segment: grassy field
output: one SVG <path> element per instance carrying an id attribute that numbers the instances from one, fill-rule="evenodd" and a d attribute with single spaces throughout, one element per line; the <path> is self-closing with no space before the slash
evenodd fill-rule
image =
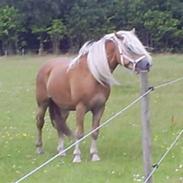
<path id="1" fill-rule="evenodd" d="M 36 105 L 34 96 L 35 84 L 35 78 L 37 71 L 41 64 L 54 56 L 41 57 L 35 56 L 18 56 L 16 57 L 0 58 L 0 183 L 8 183 L 13 182 L 21 177 L 51 157 L 55 155 L 56 151 L 57 139 L 56 131 L 52 127 L 47 117 L 44 129 L 44 145 L 45 151 L 44 155 L 36 155 L 34 146 L 35 138 L 35 117 Z M 49 183 L 128 183 L 143 182 L 143 172 L 141 142 L 140 105 L 137 104 L 122 115 L 113 120 L 113 122 L 101 130 L 100 136 L 98 142 L 99 151 L 101 158 L 101 162 L 90 162 L 89 153 L 89 148 L 90 138 L 84 141 L 81 146 L 83 160 L 81 164 L 72 164 L 72 151 L 69 151 L 66 157 L 57 159 L 24 181 L 22 182 L 31 183 L 44 183 L 49 181 Z M 175 84 L 159 89 L 151 94 L 151 100 L 150 104 L 151 112 L 152 140 L 152 149 L 153 163 L 157 162 L 166 149 L 171 143 L 179 132 L 183 127 L 183 80 Z M 102 122 L 125 106 L 139 95 L 139 77 L 131 73 L 124 69 L 119 67 L 114 74 L 121 84 L 120 86 L 114 86 L 103 117 Z M 153 55 L 154 63 L 149 80 L 154 85 L 160 84 L 161 82 L 178 78 L 183 76 L 183 55 Z M 175 147 L 166 158 L 154 176 L 154 183 L 183 183 L 183 136 Z M 91 122 L 91 117 L 88 113 L 85 120 L 85 132 L 90 130 Z M 74 129 L 75 124 L 73 113 L 69 118 L 69 125 Z M 66 140 L 66 146 L 73 142 L 70 140 Z"/>

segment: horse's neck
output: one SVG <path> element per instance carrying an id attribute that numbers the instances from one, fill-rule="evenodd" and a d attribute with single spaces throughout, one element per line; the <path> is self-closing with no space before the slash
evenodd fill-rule
<path id="1" fill-rule="evenodd" d="M 113 72 L 116 68 L 118 65 L 118 63 L 116 59 L 116 56 L 111 59 L 109 60 L 108 61 L 111 72 L 112 74 Z"/>
<path id="2" fill-rule="evenodd" d="M 114 43 L 115 42 L 108 40 L 110 41 L 106 41 L 106 52 L 109 65 L 109 67 L 112 73 L 114 71 L 119 63 L 118 62 L 118 57 L 116 47 Z"/>

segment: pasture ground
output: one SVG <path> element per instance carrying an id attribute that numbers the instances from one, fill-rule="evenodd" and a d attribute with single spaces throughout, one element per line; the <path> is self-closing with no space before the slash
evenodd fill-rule
<path id="1" fill-rule="evenodd" d="M 4 183 L 13 182 L 21 177 L 51 157 L 55 155 L 56 151 L 57 139 L 56 131 L 53 129 L 47 115 L 43 136 L 45 153 L 42 155 L 36 155 L 34 146 L 35 138 L 35 117 L 36 105 L 34 97 L 35 83 L 35 77 L 39 67 L 46 61 L 55 56 L 46 56 L 42 57 L 34 56 L 15 56 L 0 58 L 0 183 Z M 66 157 L 62 158 L 58 158 L 23 182 L 30 183 L 46 183 L 44 182 L 54 183 L 122 183 L 143 182 L 142 150 L 141 145 L 140 103 L 136 105 L 114 120 L 107 126 L 101 130 L 100 136 L 98 142 L 99 151 L 101 158 L 101 162 L 90 162 L 89 153 L 89 148 L 90 138 L 84 141 L 81 146 L 83 163 L 77 164 L 72 164 L 72 151 L 68 152 Z M 152 137 L 152 149 L 153 163 L 157 162 L 166 149 L 171 143 L 179 132 L 183 127 L 183 80 L 175 84 L 159 89 L 151 94 L 150 101 L 151 115 Z M 125 106 L 139 95 L 139 77 L 119 67 L 114 74 L 116 78 L 120 81 L 121 85 L 113 87 L 111 95 L 107 103 L 105 112 L 102 121 L 108 118 L 113 114 Z M 183 55 L 171 55 L 153 55 L 154 62 L 149 78 L 151 84 L 156 85 L 164 81 L 176 79 L 183 76 Z M 154 183 L 183 183 L 183 136 L 175 147 L 165 159 L 154 176 Z M 91 121 L 91 116 L 88 114 L 85 119 L 85 132 L 90 131 Z M 73 130 L 75 125 L 73 112 L 67 121 Z M 73 140 L 66 140 L 67 147 Z"/>

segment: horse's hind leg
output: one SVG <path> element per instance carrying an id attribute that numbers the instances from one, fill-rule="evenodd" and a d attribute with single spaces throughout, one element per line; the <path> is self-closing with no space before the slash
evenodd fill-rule
<path id="1" fill-rule="evenodd" d="M 99 154 L 98 156 L 97 143 L 97 139 L 99 134 L 99 130 L 97 130 L 93 133 L 92 134 L 92 140 L 91 144 L 90 149 L 91 160 L 94 161 L 99 161 L 100 159 Z M 93 115 L 92 128 L 92 130 L 96 129 L 99 125 L 100 124 L 100 120 L 104 111 L 104 106 L 103 106 L 100 108 L 95 109 L 92 111 Z"/>
<path id="2" fill-rule="evenodd" d="M 43 152 L 42 141 L 42 130 L 44 123 L 44 118 L 45 114 L 48 104 L 48 102 L 44 102 L 43 104 L 39 104 L 38 106 L 36 118 L 37 132 L 36 147 L 36 151 L 38 154 L 42 154 L 44 151 Z"/>
<path id="3" fill-rule="evenodd" d="M 66 155 L 65 151 L 63 154 L 62 151 L 64 151 L 64 135 L 60 127 L 59 128 L 59 124 L 57 124 L 56 129 L 57 127 L 58 139 L 58 144 L 57 149 L 58 153 L 62 153 L 59 155 L 64 156 Z M 60 110 L 61 112 L 60 111 L 61 116 L 60 117 L 64 124 L 65 122 L 66 124 L 67 117 L 68 119 L 69 111 L 64 111 Z"/>

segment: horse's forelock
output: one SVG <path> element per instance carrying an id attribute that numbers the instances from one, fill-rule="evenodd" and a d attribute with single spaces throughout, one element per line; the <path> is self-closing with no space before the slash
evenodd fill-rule
<path id="1" fill-rule="evenodd" d="M 151 61 L 151 57 L 150 55 L 145 48 L 137 36 L 131 31 L 120 31 L 117 33 L 124 37 L 122 45 L 123 52 L 124 52 L 129 55 L 133 54 L 140 55 L 144 55 L 149 59 L 147 60 Z"/>

